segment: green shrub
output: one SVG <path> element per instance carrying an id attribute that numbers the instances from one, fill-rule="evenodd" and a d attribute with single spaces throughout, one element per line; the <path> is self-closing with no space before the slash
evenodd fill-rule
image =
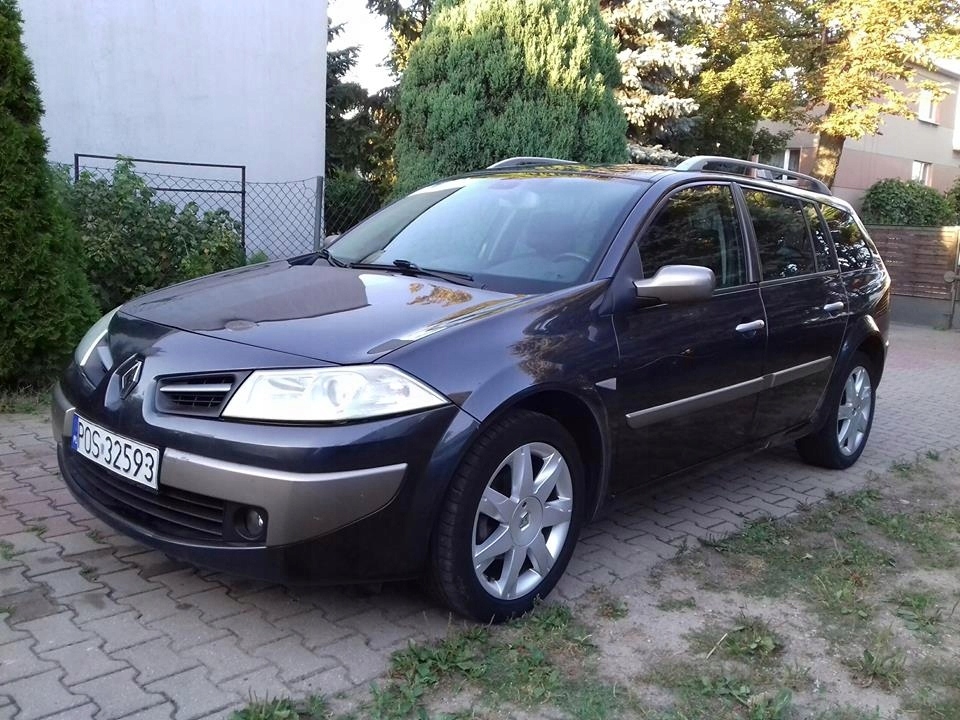
<path id="1" fill-rule="evenodd" d="M 904 181 L 896 179 L 885 179 L 876 183 L 868 189 L 862 204 L 861 217 L 865 223 L 879 225 L 938 226 L 951 224 L 956 221 L 956 210 L 952 209 L 949 202 L 934 189 L 915 181 Z"/>
<path id="2" fill-rule="evenodd" d="M 614 41 L 595 0 L 477 0 L 468 3 L 446 0 L 435 5 L 420 40 L 414 45 L 400 84 L 400 123 L 396 138 L 397 192 L 405 192 L 444 176 L 478 169 L 510 156 L 537 155 L 591 162 L 626 161 L 626 119 L 613 94 L 621 79 Z"/>
<path id="3" fill-rule="evenodd" d="M 82 269 L 81 254 L 75 233 L 57 197 L 54 179 L 45 159 L 47 145 L 39 126 L 42 107 L 33 72 L 21 41 L 21 19 L 14 0 L 0 0 L 0 259 L 0 387 L 43 385 L 68 357 L 79 338 L 96 319 L 96 307 Z"/>
<path id="4" fill-rule="evenodd" d="M 200 213 L 198 206 L 192 202 L 179 209 L 173 204 L 160 200 L 135 172 L 130 161 L 122 160 L 116 164 L 111 179 L 96 178 L 85 171 L 68 191 L 74 222 L 79 231 L 87 262 L 89 276 L 102 310 L 109 309 L 147 291 L 192 278 L 245 264 L 239 225 L 224 209 Z"/>
<path id="5" fill-rule="evenodd" d="M 326 235 L 340 234 L 349 229 L 379 209 L 381 201 L 373 184 L 354 173 L 338 172 L 327 178 L 324 189 L 324 214 Z"/>
<path id="6" fill-rule="evenodd" d="M 953 214 L 952 222 L 955 223 L 960 222 L 960 179 L 959 177 L 945 194 L 945 198 Z"/>

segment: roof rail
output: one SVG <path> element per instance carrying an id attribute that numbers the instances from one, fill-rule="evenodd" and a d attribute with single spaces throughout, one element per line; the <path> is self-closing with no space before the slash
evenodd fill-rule
<path id="1" fill-rule="evenodd" d="M 676 170 L 687 171 L 702 171 L 738 174 L 756 177 L 774 182 L 784 182 L 783 178 L 800 182 L 790 184 L 806 184 L 808 188 L 825 195 L 832 195 L 830 188 L 823 182 L 811 176 L 775 166 L 720 156 L 695 156 L 680 163 L 676 166 Z"/>
<path id="2" fill-rule="evenodd" d="M 572 165 L 577 164 L 575 161 L 551 158 L 541 157 L 520 156 L 502 160 L 489 166 L 487 169 L 502 169 L 535 166 L 564 165 Z"/>

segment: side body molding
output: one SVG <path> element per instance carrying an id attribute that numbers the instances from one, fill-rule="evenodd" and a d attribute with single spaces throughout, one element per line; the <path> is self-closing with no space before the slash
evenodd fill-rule
<path id="1" fill-rule="evenodd" d="M 660 405 L 626 414 L 627 425 L 633 429 L 638 429 L 687 414 L 735 400 L 827 370 L 832 366 L 833 358 L 829 356 L 764 375 L 750 380 Z"/>

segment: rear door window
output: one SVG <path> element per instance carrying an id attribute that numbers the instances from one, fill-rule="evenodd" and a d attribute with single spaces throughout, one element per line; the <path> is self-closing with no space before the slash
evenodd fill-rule
<path id="1" fill-rule="evenodd" d="M 874 262 L 874 258 L 869 241 L 854 218 L 852 214 L 841 209 L 828 205 L 822 205 L 821 209 L 827 224 L 835 246 L 840 268 L 842 272 L 870 268 Z"/>
<path id="2" fill-rule="evenodd" d="M 803 208 L 803 204 L 798 198 L 747 188 L 743 188 L 757 242 L 762 269 L 762 280 L 772 280 L 790 278 L 816 272 L 816 263 L 808 225 Z"/>

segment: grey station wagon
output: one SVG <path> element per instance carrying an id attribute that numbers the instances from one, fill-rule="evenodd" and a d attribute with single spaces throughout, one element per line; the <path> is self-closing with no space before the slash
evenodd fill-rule
<path id="1" fill-rule="evenodd" d="M 791 440 L 805 461 L 839 470 L 856 462 L 868 440 L 886 354 L 890 277 L 853 209 L 814 179 L 773 167 L 704 156 L 672 168 L 633 166 L 593 167 L 540 158 L 519 158 L 423 188 L 383 209 L 313 254 L 223 272 L 147 294 L 107 314 L 85 335 L 54 393 L 53 422 L 63 480 L 81 503 L 114 527 L 153 547 L 196 564 L 283 582 L 379 581 L 423 577 L 443 602 L 470 618 L 499 621 L 525 611 L 552 589 L 566 567 L 581 529 L 612 494 Z"/>

